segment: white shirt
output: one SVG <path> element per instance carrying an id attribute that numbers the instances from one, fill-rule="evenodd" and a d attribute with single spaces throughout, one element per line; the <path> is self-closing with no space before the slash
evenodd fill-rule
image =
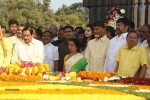
<path id="1" fill-rule="evenodd" d="M 110 40 L 105 36 L 101 37 L 103 38 L 97 39 L 96 38 L 89 41 L 87 47 L 85 54 L 85 56 L 88 62 L 88 64 L 86 68 L 87 71 L 101 71 L 102 73 L 106 57 L 106 54 Z"/>
<path id="2" fill-rule="evenodd" d="M 21 41 L 16 35 L 14 36 L 9 37 L 9 38 L 14 46 L 15 43 L 17 43 Z"/>
<path id="3" fill-rule="evenodd" d="M 146 48 L 148 47 L 148 45 L 147 40 L 145 40 L 141 43 L 141 47 L 142 46 Z"/>
<path id="4" fill-rule="evenodd" d="M 128 33 L 124 33 L 120 35 L 122 36 L 118 37 L 118 35 L 111 39 L 110 42 L 109 46 L 107 51 L 106 58 L 104 66 L 104 70 L 102 71 L 107 72 L 114 72 L 114 71 L 116 67 L 116 56 L 120 47 L 126 44 L 127 44 L 126 41 L 126 37 Z"/>
<path id="5" fill-rule="evenodd" d="M 49 64 L 51 68 L 51 70 L 49 71 L 53 72 L 54 70 L 54 62 L 55 60 L 59 60 L 59 58 L 58 47 L 53 45 L 50 43 L 44 46 L 44 56 L 45 54 L 44 58 L 44 62 Z"/>
<path id="6" fill-rule="evenodd" d="M 33 38 L 32 39 L 32 40 L 29 44 L 28 46 L 22 39 L 22 41 L 15 44 L 13 51 L 11 62 L 13 63 L 19 61 L 27 61 L 38 62 L 43 63 L 44 57 L 44 50 L 43 43 L 40 41 Z"/>
<path id="7" fill-rule="evenodd" d="M 51 40 L 54 41 L 58 40 L 58 37 L 56 37 Z"/>

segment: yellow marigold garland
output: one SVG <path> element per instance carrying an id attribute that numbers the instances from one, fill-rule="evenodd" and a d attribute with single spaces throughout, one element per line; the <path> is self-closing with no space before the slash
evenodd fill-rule
<path id="1" fill-rule="evenodd" d="M 34 100 L 32 99 L 41 100 L 47 100 L 52 99 L 52 100 L 56 99 L 67 100 L 75 100 L 81 98 L 79 99 L 94 100 L 109 100 L 110 98 L 114 100 L 144 100 L 144 98 L 128 94 L 119 91 L 109 90 L 99 88 L 87 87 L 78 86 L 66 85 L 50 84 L 46 84 L 30 82 L 2 82 L 2 87 L 0 87 L 0 95 L 1 93 L 0 99 L 12 99 L 12 98 L 16 100 L 16 99 L 25 100 L 23 99 Z M 19 86 L 18 85 L 18 84 L 23 84 Z"/>

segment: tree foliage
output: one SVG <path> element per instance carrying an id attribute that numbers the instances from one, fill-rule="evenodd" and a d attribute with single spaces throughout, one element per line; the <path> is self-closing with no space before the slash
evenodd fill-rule
<path id="1" fill-rule="evenodd" d="M 88 22 L 88 9 L 82 7 L 82 3 L 75 3 L 70 6 L 68 8 L 66 5 L 62 5 L 61 9 L 60 7 L 59 9 L 56 13 L 56 21 L 60 23 L 63 22 L 65 22 L 75 27 L 78 26 L 80 26 L 85 27 L 85 26 Z"/>
<path id="2" fill-rule="evenodd" d="M 85 23 L 86 25 L 88 19 L 88 15 L 87 10 L 81 11 L 77 10 L 77 7 L 82 6 L 82 3 L 78 3 L 72 4 L 72 5 L 68 7 L 65 5 L 63 5 L 55 14 L 53 11 L 50 7 L 50 0 L 43 0 L 43 2 L 40 1 L 42 0 L 0 0 L 0 24 L 7 26 L 8 26 L 8 21 L 11 19 L 15 19 L 19 21 L 19 23 L 28 25 L 36 27 L 43 27 L 44 30 L 48 28 L 50 24 L 55 24 L 53 25 L 60 26 L 58 25 L 62 22 L 65 22 L 75 27 L 76 26 L 85 26 Z"/>

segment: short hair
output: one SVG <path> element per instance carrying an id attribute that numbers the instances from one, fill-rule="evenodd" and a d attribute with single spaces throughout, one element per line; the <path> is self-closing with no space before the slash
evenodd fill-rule
<path id="1" fill-rule="evenodd" d="M 36 31 L 37 35 L 40 36 L 41 39 L 43 33 L 41 29 L 39 28 L 37 28 Z"/>
<path id="2" fill-rule="evenodd" d="M 85 30 L 81 30 L 77 33 L 80 34 L 84 34 Z"/>
<path id="3" fill-rule="evenodd" d="M 130 20 L 127 18 L 126 17 L 118 19 L 116 23 L 120 23 L 120 22 L 124 24 L 125 26 L 129 26 L 130 28 Z"/>
<path id="4" fill-rule="evenodd" d="M 51 36 L 52 38 L 52 32 L 51 32 L 47 30 L 48 31 L 44 31 L 42 35 L 42 36 L 46 33 L 48 32 Z"/>
<path id="5" fill-rule="evenodd" d="M 80 29 L 81 30 L 85 30 L 81 27 L 76 27 L 75 30 Z"/>
<path id="6" fill-rule="evenodd" d="M 135 28 L 135 24 L 131 19 L 129 22 L 129 27 L 134 30 Z"/>
<path id="7" fill-rule="evenodd" d="M 63 31 L 63 28 L 59 28 L 58 32 L 59 31 Z"/>
<path id="8" fill-rule="evenodd" d="M 126 38 L 128 38 L 128 37 L 131 33 L 135 33 L 137 35 L 137 39 L 139 36 L 135 30 L 130 30 L 132 31 L 128 31 L 130 32 L 128 33 Z"/>
<path id="9" fill-rule="evenodd" d="M 116 33 L 115 35 L 115 29 L 111 26 L 106 26 L 106 32 L 110 32 L 112 37 L 115 37 Z"/>
<path id="10" fill-rule="evenodd" d="M 57 31 L 58 29 L 56 25 L 50 25 L 49 30 L 51 26 L 52 27 L 55 27 Z"/>
<path id="11" fill-rule="evenodd" d="M 19 26 L 23 27 L 27 26 L 24 24 L 19 24 Z"/>
<path id="12" fill-rule="evenodd" d="M 144 24 L 146 25 L 142 25 L 147 28 L 149 33 L 150 33 L 150 24 Z"/>
<path id="13" fill-rule="evenodd" d="M 29 31 L 32 36 L 33 34 L 33 29 L 31 27 L 27 26 L 22 30 L 22 32 L 27 31 Z"/>
<path id="14" fill-rule="evenodd" d="M 65 26 L 63 29 L 64 32 L 67 28 L 68 28 L 72 30 L 73 32 L 74 30 L 74 28 L 72 26 L 68 25 L 69 26 Z"/>
<path id="15" fill-rule="evenodd" d="M 77 48 L 77 52 L 79 52 L 80 46 L 79 40 L 75 38 L 72 38 L 67 41 L 70 41 L 74 42 L 74 43 Z"/>
<path id="16" fill-rule="evenodd" d="M 6 30 L 6 26 L 2 25 L 1 24 L 1 28 L 5 28 Z"/>
<path id="17" fill-rule="evenodd" d="M 8 23 L 9 25 L 9 26 L 13 24 L 16 24 L 18 26 L 19 25 L 18 21 L 14 19 L 10 19 Z"/>
<path id="18" fill-rule="evenodd" d="M 98 21 L 94 23 L 93 26 L 96 27 L 96 26 L 100 27 L 105 28 L 104 22 L 100 21 Z"/>

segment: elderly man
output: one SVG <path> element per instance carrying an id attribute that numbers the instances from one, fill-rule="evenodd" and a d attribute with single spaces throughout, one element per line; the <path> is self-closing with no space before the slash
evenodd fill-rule
<path id="1" fill-rule="evenodd" d="M 16 43 L 13 50 L 13 53 L 11 62 L 14 63 L 12 62 L 23 61 L 29 61 L 36 62 L 40 62 L 42 63 L 44 59 L 44 55 L 43 44 L 42 42 L 33 38 L 33 29 L 32 31 L 31 27 L 26 27 L 22 30 L 23 34 L 23 41 Z"/>
<path id="2" fill-rule="evenodd" d="M 86 59 L 87 57 L 88 65 L 86 69 L 88 71 L 102 71 L 104 66 L 104 64 L 106 57 L 106 52 L 108 48 L 109 42 L 110 41 L 105 34 L 105 28 L 104 23 L 100 22 L 96 22 L 94 25 L 94 31 L 95 39 L 89 41 L 87 47 L 85 54 Z"/>
<path id="3" fill-rule="evenodd" d="M 142 42 L 143 42 L 146 40 L 147 36 L 149 30 L 148 25 L 144 24 L 146 25 L 141 26 L 137 29 L 137 33 L 139 36 L 139 43 L 140 45 L 142 43 L 142 45 L 144 44 Z"/>
<path id="4" fill-rule="evenodd" d="M 10 40 L 6 38 L 3 38 L 4 33 L 3 35 L 2 31 L 0 27 L 0 71 L 1 73 L 2 69 L 6 69 L 4 68 L 9 64 L 10 64 L 11 57 L 12 53 L 12 45 Z"/>
<path id="5" fill-rule="evenodd" d="M 138 45 L 138 36 L 136 32 L 134 31 L 130 31 L 127 36 L 126 41 L 127 41 L 127 45 L 125 45 L 120 48 L 116 58 L 117 66 L 115 70 L 115 72 L 116 72 L 120 75 L 132 77 L 136 77 L 135 76 L 138 71 L 141 65 L 142 68 L 140 72 L 140 75 L 137 77 L 144 78 L 145 76 L 145 75 L 147 68 L 147 54 L 144 47 Z"/>

